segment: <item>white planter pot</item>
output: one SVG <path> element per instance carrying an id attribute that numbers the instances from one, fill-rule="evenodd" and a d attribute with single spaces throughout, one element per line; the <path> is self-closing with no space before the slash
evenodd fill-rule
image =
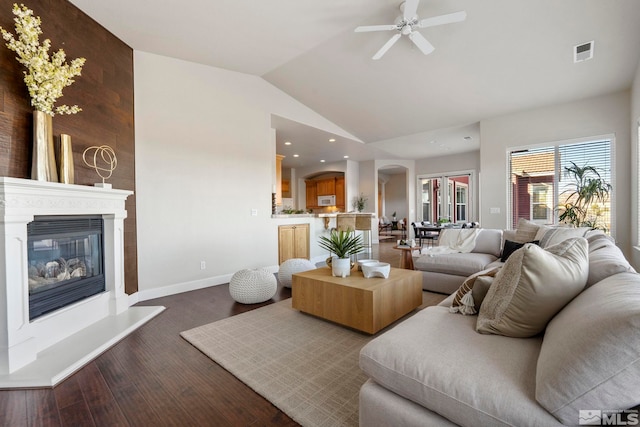
<path id="1" fill-rule="evenodd" d="M 340 258 L 333 256 L 331 265 L 332 269 L 332 275 L 335 277 L 346 277 L 350 275 L 351 265 L 351 260 L 348 258 Z"/>

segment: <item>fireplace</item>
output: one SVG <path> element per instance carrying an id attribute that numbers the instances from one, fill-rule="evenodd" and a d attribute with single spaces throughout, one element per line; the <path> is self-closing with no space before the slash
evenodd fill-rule
<path id="1" fill-rule="evenodd" d="M 103 221 L 101 216 L 38 216 L 27 225 L 28 242 L 29 320 L 34 319 L 78 301 L 105 291 L 105 280 L 103 266 Z"/>
<path id="2" fill-rule="evenodd" d="M 126 216 L 125 201 L 132 191 L 13 178 L 0 177 L 0 388 L 52 386 L 58 383 L 141 325 L 162 311 L 163 307 L 129 307 L 137 301 L 124 293 L 124 220 Z"/>

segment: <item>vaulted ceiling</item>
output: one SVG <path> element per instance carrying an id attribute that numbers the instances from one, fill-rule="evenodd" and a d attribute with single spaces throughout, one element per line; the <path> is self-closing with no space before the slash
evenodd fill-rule
<path id="1" fill-rule="evenodd" d="M 467 21 L 418 30 L 436 47 L 433 53 L 425 55 L 404 36 L 379 60 L 371 60 L 372 55 L 392 36 L 393 32 L 354 33 L 354 29 L 360 25 L 391 24 L 400 13 L 400 0 L 274 0 L 193 0 L 188 3 L 172 0 L 153 2 L 142 0 L 70 0 L 79 8 L 135 49 L 260 76 L 338 125 L 364 143 L 355 145 L 353 159 L 397 156 L 416 159 L 479 149 L 479 120 L 509 113 L 587 98 L 630 88 L 640 55 L 640 0 L 421 0 L 417 11 L 420 19 L 466 9 Z M 595 40 L 594 59 L 577 64 L 573 62 L 573 46 Z M 286 128 L 287 120 L 280 120 L 283 134 L 292 131 L 298 124 Z M 321 132 L 317 137 L 327 139 Z"/>

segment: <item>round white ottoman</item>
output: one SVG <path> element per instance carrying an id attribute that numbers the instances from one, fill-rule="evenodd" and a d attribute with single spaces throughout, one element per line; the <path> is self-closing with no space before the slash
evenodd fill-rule
<path id="1" fill-rule="evenodd" d="M 292 275 L 296 273 L 312 270 L 316 268 L 315 264 L 310 261 L 306 259 L 297 258 L 293 258 L 287 260 L 280 265 L 278 273 L 278 279 L 283 286 L 286 287 L 291 288 L 292 284 Z"/>
<path id="2" fill-rule="evenodd" d="M 235 273 L 232 277 L 229 284 L 229 289 L 231 297 L 237 302 L 245 304 L 252 304 L 264 302 L 272 298 L 275 294 L 277 290 L 277 281 L 274 275 L 266 270 L 261 269 L 251 270 L 246 268 Z"/>

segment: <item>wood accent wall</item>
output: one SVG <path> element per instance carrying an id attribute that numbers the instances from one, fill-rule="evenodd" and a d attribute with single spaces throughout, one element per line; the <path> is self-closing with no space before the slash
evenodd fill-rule
<path id="1" fill-rule="evenodd" d="M 65 89 L 57 104 L 78 105 L 84 110 L 75 115 L 56 115 L 53 119 L 54 136 L 64 133 L 71 135 L 74 156 L 75 184 L 90 185 L 101 180 L 94 171 L 83 163 L 82 154 L 86 147 L 105 144 L 113 147 L 119 164 L 108 182 L 115 188 L 135 191 L 134 97 L 133 50 L 96 22 L 66 0 L 27 0 L 23 3 L 42 19 L 41 43 L 46 37 L 52 41 L 51 53 L 61 48 L 65 50 L 68 60 L 84 56 L 86 60 L 81 76 L 77 77 L 75 83 Z M 15 53 L 7 48 L 4 41 L 0 37 L 0 176 L 30 178 L 32 143 L 32 109 L 28 92 L 23 80 L 23 67 L 15 59 Z M 125 202 L 128 216 L 125 222 L 125 286 L 128 295 L 138 290 L 136 219 L 136 193 Z M 14 16 L 11 11 L 15 0 L 0 0 L 0 25 L 15 35 Z"/>

